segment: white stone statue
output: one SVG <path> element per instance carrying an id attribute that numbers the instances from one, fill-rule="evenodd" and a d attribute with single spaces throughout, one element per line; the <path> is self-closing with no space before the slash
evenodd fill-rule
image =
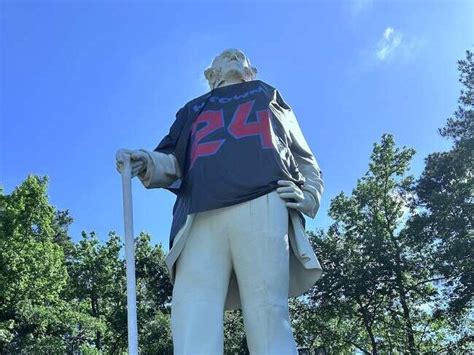
<path id="1" fill-rule="evenodd" d="M 227 49 L 214 59 L 211 66 L 204 72 L 212 91 L 191 101 L 180 110 L 170 132 L 154 151 L 121 149 L 117 153 L 117 169 L 121 171 L 123 154 L 129 154 L 132 161 L 132 176 L 138 176 L 146 188 L 168 188 L 178 196 L 174 211 L 170 251 L 166 260 L 171 279 L 174 285 L 172 299 L 172 331 L 175 354 L 223 354 L 223 314 L 225 309 L 242 308 L 248 347 L 251 354 L 297 354 L 289 318 L 288 298 L 304 293 L 320 278 L 322 270 L 317 258 L 305 234 L 302 213 L 313 219 L 319 207 L 323 184 L 318 164 L 306 142 L 290 107 L 285 103 L 276 89 L 256 79 L 256 70 L 241 50 Z"/>

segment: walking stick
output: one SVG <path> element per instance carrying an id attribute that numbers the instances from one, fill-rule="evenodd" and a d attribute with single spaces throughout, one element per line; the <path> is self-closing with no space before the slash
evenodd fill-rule
<path id="1" fill-rule="evenodd" d="M 135 255 L 134 246 L 133 223 L 132 187 L 131 182 L 131 171 L 130 154 L 123 154 L 123 160 L 122 181 L 123 203 L 124 216 L 125 238 L 126 266 L 127 292 L 127 314 L 128 336 L 128 345 L 129 355 L 138 355 L 138 340 L 136 304 L 136 291 L 135 268 Z"/>

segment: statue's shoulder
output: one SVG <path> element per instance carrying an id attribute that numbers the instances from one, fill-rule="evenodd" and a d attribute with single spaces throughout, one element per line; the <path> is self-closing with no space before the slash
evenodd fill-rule
<path id="1" fill-rule="evenodd" d="M 192 99 L 185 104 L 183 108 L 190 107 L 198 103 L 206 100 L 212 95 L 212 91 L 210 91 L 197 97 Z"/>
<path id="2" fill-rule="evenodd" d="M 193 99 L 192 99 L 186 103 L 177 111 L 176 115 L 176 119 L 184 123 L 186 121 L 193 118 L 193 112 L 195 113 L 201 103 L 205 102 L 211 96 L 211 92 L 202 95 Z"/>
<path id="3" fill-rule="evenodd" d="M 255 80 L 255 82 L 256 82 L 260 85 L 264 87 L 266 88 L 264 89 L 271 90 L 275 90 L 277 89 L 273 86 L 261 80 Z"/>
<path id="4" fill-rule="evenodd" d="M 284 101 L 281 95 L 281 92 L 272 85 L 260 80 L 257 80 L 255 81 L 259 83 L 259 86 L 263 87 L 265 91 L 270 96 L 276 99 L 279 103 L 283 103 L 285 105 L 283 106 L 288 106 Z"/>

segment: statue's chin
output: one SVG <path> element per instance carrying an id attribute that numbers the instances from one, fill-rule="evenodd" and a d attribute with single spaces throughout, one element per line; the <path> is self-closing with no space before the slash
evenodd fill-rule
<path id="1" fill-rule="evenodd" d="M 236 63 L 236 65 L 231 65 L 221 69 L 215 72 L 217 75 L 212 83 L 210 81 L 210 88 L 212 89 L 217 86 L 221 86 L 224 82 L 228 85 L 235 82 L 248 81 L 252 80 L 252 73 L 248 68 L 244 68 L 243 66 Z"/>
<path id="2" fill-rule="evenodd" d="M 229 69 L 222 73 L 222 78 L 227 80 L 228 79 L 244 79 L 245 81 L 245 73 L 243 68 L 229 68 Z"/>

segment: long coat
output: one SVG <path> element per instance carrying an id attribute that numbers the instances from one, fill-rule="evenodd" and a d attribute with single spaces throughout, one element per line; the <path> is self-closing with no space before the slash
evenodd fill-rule
<path id="1" fill-rule="evenodd" d="M 319 262 L 305 233 L 305 228 L 299 212 L 293 209 L 289 209 L 289 241 L 291 246 L 290 259 L 290 272 L 289 297 L 299 296 L 312 287 L 322 274 L 322 269 Z M 323 183 L 319 166 L 302 133 L 298 123 L 289 106 L 284 103 L 278 93 L 279 106 L 285 113 L 285 130 L 292 143 L 290 149 L 298 168 L 304 179 L 302 190 L 309 193 L 314 199 L 314 209 L 308 213 L 308 217 L 314 218 L 318 210 L 323 189 Z M 181 170 L 175 155 L 154 151 L 143 150 L 148 155 L 148 162 L 146 170 L 139 175 L 140 180 L 146 188 L 165 188 L 181 177 Z M 195 214 L 188 214 L 184 224 L 175 235 L 171 249 L 166 258 L 166 262 L 172 284 L 175 274 L 174 270 L 176 261 L 185 245 Z M 240 298 L 235 273 L 230 280 L 226 303 L 226 309 L 233 309 L 240 308 Z"/>

